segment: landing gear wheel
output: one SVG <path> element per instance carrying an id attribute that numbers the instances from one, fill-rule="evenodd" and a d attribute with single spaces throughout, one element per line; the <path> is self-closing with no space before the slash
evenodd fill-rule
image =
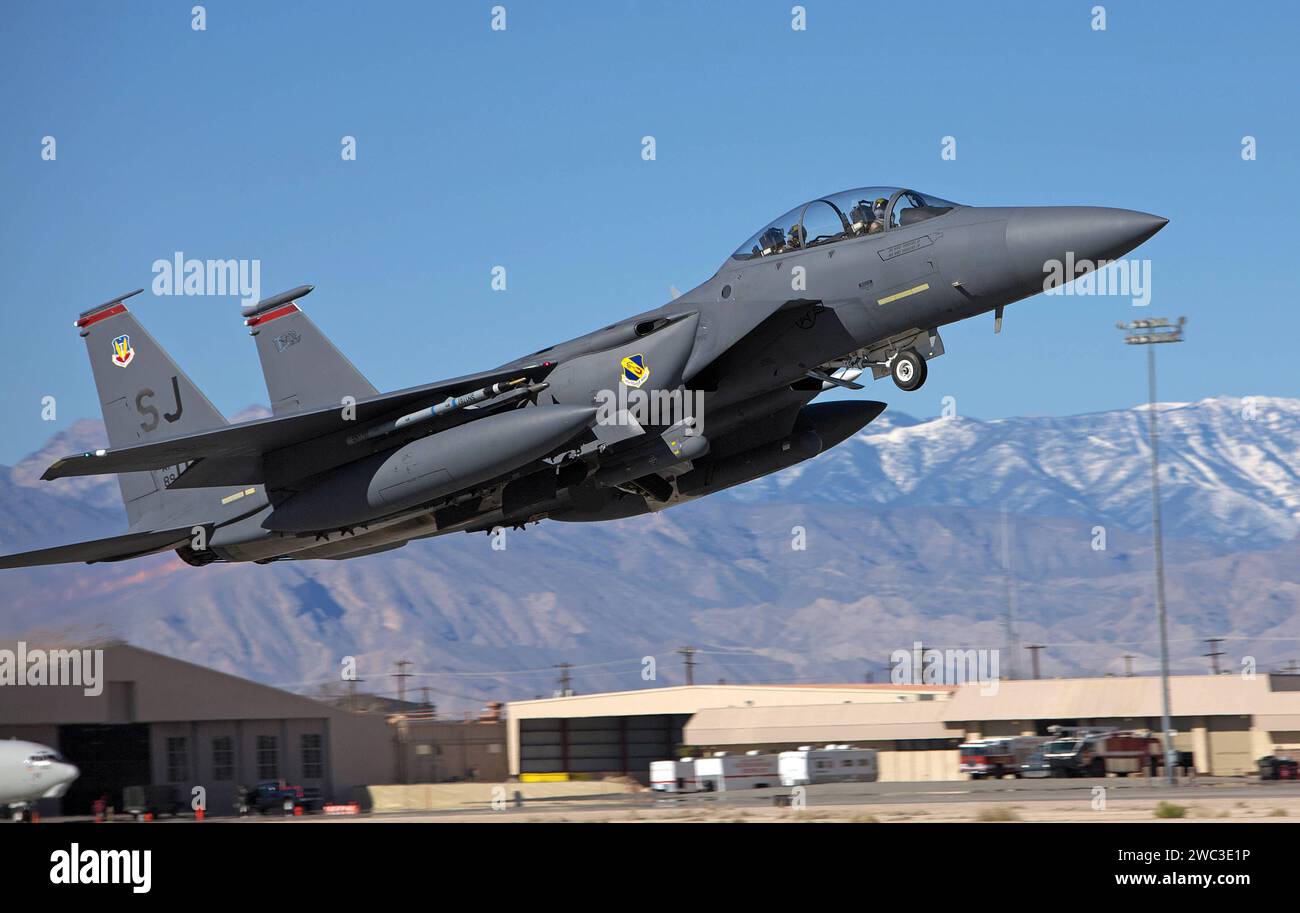
<path id="1" fill-rule="evenodd" d="M 901 389 L 908 392 L 914 391 L 920 388 L 927 378 L 928 371 L 925 359 L 912 349 L 906 349 L 896 355 L 890 365 L 891 375 L 896 385 Z"/>

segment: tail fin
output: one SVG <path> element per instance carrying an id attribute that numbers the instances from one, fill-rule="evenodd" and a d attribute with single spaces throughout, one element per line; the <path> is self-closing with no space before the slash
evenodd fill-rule
<path id="1" fill-rule="evenodd" d="M 290 291 L 266 299 L 244 310 L 245 322 L 255 340 L 273 412 L 276 416 L 327 405 L 338 405 L 348 396 L 359 400 L 379 392 L 329 340 L 303 312 L 295 301 L 312 292 L 313 286 L 301 286 Z"/>
<path id="2" fill-rule="evenodd" d="M 76 324 L 86 342 L 110 445 L 114 448 L 222 427 L 229 423 L 132 315 L 123 302 L 141 292 L 142 288 L 82 313 Z M 168 483 L 184 468 L 180 466 L 153 471 L 120 474 L 119 484 L 132 530 L 141 518 L 161 507 Z"/>

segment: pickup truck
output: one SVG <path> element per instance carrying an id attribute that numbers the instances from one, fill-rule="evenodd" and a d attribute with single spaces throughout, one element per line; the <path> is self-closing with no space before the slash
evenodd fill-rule
<path id="1" fill-rule="evenodd" d="M 293 815 L 295 808 L 300 808 L 305 812 L 320 811 L 324 803 L 320 789 L 283 784 L 277 781 L 262 781 L 251 791 L 241 787 L 238 805 L 241 816 L 254 810 L 264 815 L 277 810 L 286 815 Z"/>

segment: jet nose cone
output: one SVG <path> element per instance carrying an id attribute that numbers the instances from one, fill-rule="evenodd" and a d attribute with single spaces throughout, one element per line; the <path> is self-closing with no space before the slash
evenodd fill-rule
<path id="1" fill-rule="evenodd" d="M 1095 265 L 1100 261 L 1118 259 L 1144 242 L 1166 225 L 1168 220 L 1159 216 L 1132 210 L 1098 207 L 1029 207 L 1016 210 L 1007 222 L 1007 250 L 1022 277 L 1042 282 L 1050 274 L 1060 275 L 1061 264 L 1089 261 Z"/>

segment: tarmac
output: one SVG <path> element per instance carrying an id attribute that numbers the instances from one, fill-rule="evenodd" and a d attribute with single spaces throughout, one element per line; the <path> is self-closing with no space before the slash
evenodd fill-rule
<path id="1" fill-rule="evenodd" d="M 600 793 L 514 800 L 511 784 L 502 784 L 495 801 L 455 808 L 364 813 L 354 816 L 261 816 L 218 820 L 274 824 L 321 822 L 537 823 L 541 822 L 664 823 L 776 823 L 819 822 L 885 823 L 961 822 L 975 823 L 1022 822 L 1090 822 L 1263 821 L 1280 823 L 1300 821 L 1300 781 L 1259 782 L 1251 779 L 1203 777 L 1169 786 L 1139 778 L 1070 779 L 815 784 L 803 788 L 802 793 L 785 787 L 714 793 L 665 794 L 642 790 L 620 794 Z"/>

